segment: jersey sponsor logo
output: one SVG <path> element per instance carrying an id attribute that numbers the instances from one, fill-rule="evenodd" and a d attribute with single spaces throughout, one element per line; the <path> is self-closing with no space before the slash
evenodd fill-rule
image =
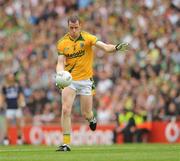
<path id="1" fill-rule="evenodd" d="M 85 54 L 85 50 L 81 50 L 72 54 L 69 54 L 65 55 L 66 57 L 71 59 L 72 58 L 80 57 L 84 55 Z"/>

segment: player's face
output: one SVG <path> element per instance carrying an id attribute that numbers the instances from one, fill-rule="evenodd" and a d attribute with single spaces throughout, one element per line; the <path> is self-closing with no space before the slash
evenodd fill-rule
<path id="1" fill-rule="evenodd" d="M 8 83 L 9 82 L 14 82 L 14 74 L 12 73 L 8 73 L 6 77 Z"/>
<path id="2" fill-rule="evenodd" d="M 75 39 L 79 37 L 81 29 L 81 27 L 79 21 L 74 22 L 76 23 L 69 21 L 68 27 L 69 31 L 71 37 Z"/>

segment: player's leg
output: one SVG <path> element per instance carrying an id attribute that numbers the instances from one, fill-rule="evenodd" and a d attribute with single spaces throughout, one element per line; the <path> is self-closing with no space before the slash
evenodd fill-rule
<path id="1" fill-rule="evenodd" d="M 62 112 L 61 119 L 63 131 L 64 136 L 64 140 L 63 140 L 65 144 L 69 144 L 70 142 L 68 138 L 66 141 L 66 135 L 70 135 L 71 129 L 71 113 L 73 104 L 76 94 L 76 92 L 72 89 L 68 87 L 63 90 L 62 91 Z"/>
<path id="2" fill-rule="evenodd" d="M 59 151 L 70 151 L 70 149 L 68 145 L 69 143 L 70 145 L 70 140 L 71 124 L 71 115 L 72 107 L 76 94 L 75 90 L 74 90 L 71 88 L 67 87 L 62 90 L 62 107 L 61 122 L 63 134 L 63 145 L 62 145 L 56 150 Z"/>
<path id="3" fill-rule="evenodd" d="M 9 145 L 10 143 L 8 135 L 8 130 L 10 125 L 11 119 L 7 118 L 5 120 L 6 125 L 5 126 L 5 134 L 3 142 L 4 145 Z"/>
<path id="4" fill-rule="evenodd" d="M 22 110 L 21 109 L 17 109 L 16 112 L 16 125 L 18 136 L 17 144 L 20 145 L 24 144 L 23 143 L 22 133 L 23 119 Z"/>
<path id="5" fill-rule="evenodd" d="M 15 116 L 15 114 L 13 110 L 9 109 L 7 109 L 6 112 L 5 125 L 6 123 L 5 128 L 5 134 L 3 142 L 4 145 L 9 145 L 10 143 L 8 135 L 8 131 L 11 124 L 12 120 Z"/>
<path id="6" fill-rule="evenodd" d="M 80 103 L 82 116 L 86 118 L 87 120 L 91 120 L 89 119 L 93 118 L 92 105 L 93 107 L 92 95 L 81 95 L 80 98 Z"/>
<path id="7" fill-rule="evenodd" d="M 89 125 L 92 131 L 93 129 L 93 131 L 96 130 L 96 126 L 97 122 L 94 116 L 92 108 L 93 106 L 93 96 L 91 95 L 81 95 L 80 97 L 81 111 L 82 115 L 89 121 Z"/>

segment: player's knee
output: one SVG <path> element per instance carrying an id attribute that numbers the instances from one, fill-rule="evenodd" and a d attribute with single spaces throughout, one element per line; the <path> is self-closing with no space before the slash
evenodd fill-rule
<path id="1" fill-rule="evenodd" d="M 71 115 L 71 111 L 70 108 L 66 107 L 68 106 L 63 106 L 62 108 L 62 112 L 64 116 L 68 116 Z"/>

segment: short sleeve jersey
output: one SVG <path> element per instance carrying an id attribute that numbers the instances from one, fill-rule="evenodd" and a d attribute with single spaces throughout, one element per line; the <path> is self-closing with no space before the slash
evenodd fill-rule
<path id="1" fill-rule="evenodd" d="M 69 34 L 67 34 L 62 38 L 58 41 L 57 46 L 58 55 L 64 55 L 66 59 L 65 60 L 65 70 L 70 72 L 73 78 L 73 80 L 85 80 L 91 78 L 93 75 L 93 62 L 94 54 L 92 48 L 92 47 L 97 41 L 98 40 L 97 37 L 84 31 L 83 30 L 80 34 L 80 36 L 75 40 L 72 39 Z"/>
<path id="2" fill-rule="evenodd" d="M 7 109 L 17 109 L 18 107 L 18 100 L 19 94 L 23 92 L 22 87 L 21 87 L 17 85 L 13 85 L 8 87 L 4 86 L 3 85 L 2 92 L 5 98 L 7 106 Z"/>

